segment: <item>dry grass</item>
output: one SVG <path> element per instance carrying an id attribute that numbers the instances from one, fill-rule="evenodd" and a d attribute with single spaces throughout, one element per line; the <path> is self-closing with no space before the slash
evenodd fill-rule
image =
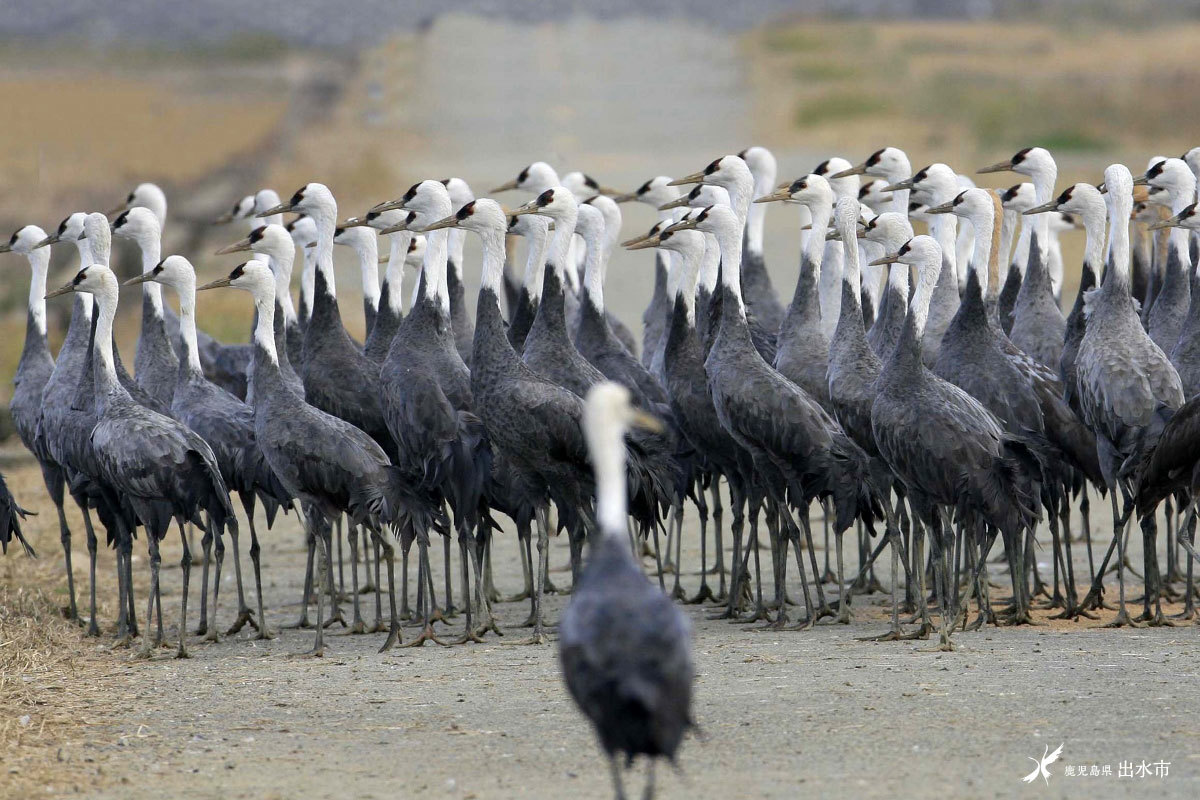
<path id="1" fill-rule="evenodd" d="M 49 786 L 61 790 L 95 784 L 102 768 L 89 756 L 87 760 L 76 760 L 72 745 L 90 740 L 94 729 L 112 717 L 121 695 L 112 655 L 98 648 L 96 641 L 84 637 L 82 628 L 64 618 L 60 607 L 66 603 L 66 584 L 54 515 L 32 459 L 6 460 L 3 468 L 15 495 L 41 513 L 26 520 L 25 533 L 41 557 L 30 560 L 18 548 L 0 561 L 0 753 L 0 797 L 26 797 L 46 793 Z M 86 588 L 86 553 L 81 536 L 76 538 L 76 586 Z M 100 559 L 107 574 L 111 574 L 111 557 Z M 111 618 L 107 608 L 101 608 L 101 618 Z M 76 518 L 73 528 L 82 532 L 82 524 Z"/>

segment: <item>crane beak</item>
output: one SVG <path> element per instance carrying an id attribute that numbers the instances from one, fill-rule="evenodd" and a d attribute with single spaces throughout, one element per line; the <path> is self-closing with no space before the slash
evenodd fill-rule
<path id="1" fill-rule="evenodd" d="M 128 202 L 124 202 L 119 205 L 105 211 L 104 214 L 107 217 L 113 217 L 120 214 L 128 209 Z"/>
<path id="2" fill-rule="evenodd" d="M 883 187 L 880 191 L 893 192 L 903 190 L 912 190 L 914 187 L 914 182 L 911 177 Z"/>
<path id="3" fill-rule="evenodd" d="M 122 283 L 122 286 L 127 286 L 144 283 L 153 280 L 153 272 L 145 272 L 134 277 Z"/>
<path id="4" fill-rule="evenodd" d="M 858 165 L 834 174 L 828 177 L 831 179 L 847 178 L 852 176 L 865 174 L 867 169 L 866 163 L 864 162 Z"/>
<path id="5" fill-rule="evenodd" d="M 1013 166 L 1012 159 L 1003 161 L 978 169 L 976 174 L 983 174 L 1001 172 L 1011 171 Z"/>
<path id="6" fill-rule="evenodd" d="M 654 235 L 627 242 L 622 245 L 629 250 L 637 250 L 655 248 L 661 243 L 661 239 L 659 235 Z"/>
<path id="7" fill-rule="evenodd" d="M 665 425 L 658 417 L 641 410 L 635 408 L 630 410 L 630 425 L 648 432 L 658 434 L 662 433 L 666 430 Z"/>
<path id="8" fill-rule="evenodd" d="M 373 212 L 381 212 L 392 210 L 401 209 L 404 207 L 404 203 L 403 199 L 397 199 L 380 203 L 370 209 Z"/>
<path id="9" fill-rule="evenodd" d="M 1026 210 L 1021 214 L 1028 216 L 1040 214 L 1058 210 L 1058 205 L 1057 201 L 1052 201 Z"/>
<path id="10" fill-rule="evenodd" d="M 311 249 L 315 248 L 316 244 L 316 241 L 309 241 L 303 246 L 307 249 Z"/>
<path id="11" fill-rule="evenodd" d="M 787 185 L 774 191 L 754 199 L 752 203 L 764 203 L 786 201 L 791 199 L 791 195 Z"/>
<path id="12" fill-rule="evenodd" d="M 60 241 L 60 236 L 57 232 L 47 236 L 42 240 L 35 244 L 32 249 L 37 249 L 57 243 Z"/>
<path id="13" fill-rule="evenodd" d="M 676 208 L 688 207 L 689 201 L 688 195 L 682 195 L 658 207 L 659 212 Z"/>
<path id="14" fill-rule="evenodd" d="M 340 223 L 340 227 L 344 228 L 359 227 L 363 227 L 369 224 L 365 217 L 352 217 Z"/>
<path id="15" fill-rule="evenodd" d="M 842 236 L 839 230 L 835 228 L 828 231 L 825 237 L 825 241 L 842 241 Z"/>
<path id="16" fill-rule="evenodd" d="M 619 204 L 636 201 L 638 197 L 635 191 L 628 193 L 621 193 L 612 195 L 611 198 L 615 202 Z"/>
<path id="17" fill-rule="evenodd" d="M 944 203 L 928 208 L 926 213 L 931 214 L 944 214 L 952 212 L 953 202 L 949 200 L 949 202 Z"/>
<path id="18" fill-rule="evenodd" d="M 870 262 L 869 263 L 870 266 L 882 266 L 900 262 L 898 253 L 894 254 L 885 256 Z"/>
<path id="19" fill-rule="evenodd" d="M 1152 231 L 1171 228 L 1179 226 L 1180 219 L 1177 217 L 1172 217 L 1167 219 L 1153 222 L 1148 226 L 1148 230 Z"/>
<path id="20" fill-rule="evenodd" d="M 541 214 L 541 207 L 538 205 L 536 200 L 528 202 L 509 212 L 509 216 L 518 216 L 532 214 Z"/>
<path id="21" fill-rule="evenodd" d="M 459 227 L 459 221 L 456 216 L 450 215 L 427 226 L 420 230 L 425 233 L 435 230 L 450 228 L 455 228 Z"/>
<path id="22" fill-rule="evenodd" d="M 404 220 L 396 224 L 383 229 L 379 230 L 379 235 L 388 235 L 409 230 L 408 225 L 408 221 Z"/>
<path id="23" fill-rule="evenodd" d="M 512 179 L 492 189 L 489 193 L 496 193 L 514 190 L 519 187 L 519 183 L 517 179 Z"/>
<path id="24" fill-rule="evenodd" d="M 671 186 L 681 186 L 702 183 L 705 176 L 704 172 L 695 172 L 684 177 L 672 180 L 666 185 Z"/>
<path id="25" fill-rule="evenodd" d="M 605 185 L 598 185 L 594 191 L 598 194 L 613 198 L 624 195 L 620 191 Z"/>
<path id="26" fill-rule="evenodd" d="M 214 252 L 217 255 L 222 255 L 247 251 L 251 251 L 251 243 L 249 237 L 221 248 Z"/>
<path id="27" fill-rule="evenodd" d="M 4 242 L 0 244 L 0 253 L 4 253 L 11 252 L 12 248 L 10 242 Z"/>
<path id="28" fill-rule="evenodd" d="M 293 206 L 288 202 L 284 202 L 256 214 L 255 215 L 256 218 L 263 218 L 280 214 L 293 212 L 294 210 Z"/>
<path id="29" fill-rule="evenodd" d="M 227 211 L 212 220 L 211 224 L 216 225 L 226 224 L 232 222 L 234 218 L 234 216 L 232 212 Z"/>
<path id="30" fill-rule="evenodd" d="M 208 289 L 222 288 L 231 286 L 231 280 L 228 276 L 197 287 L 197 291 L 210 290 Z"/>
<path id="31" fill-rule="evenodd" d="M 45 295 L 45 299 L 50 299 L 55 297 L 73 292 L 75 288 L 73 283 L 69 283 L 57 289 L 52 291 Z"/>
<path id="32" fill-rule="evenodd" d="M 670 232 L 674 232 L 682 230 L 686 230 L 695 229 L 698 224 L 698 220 L 693 218 L 686 218 L 669 226 L 661 231 L 659 235 Z"/>

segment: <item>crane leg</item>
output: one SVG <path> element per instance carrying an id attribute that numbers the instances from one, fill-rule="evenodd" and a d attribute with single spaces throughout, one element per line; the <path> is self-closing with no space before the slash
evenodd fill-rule
<path id="1" fill-rule="evenodd" d="M 483 639 L 474 631 L 473 610 L 473 603 L 470 591 L 469 572 L 469 551 L 473 546 L 473 537 L 468 524 L 464 523 L 460 527 L 458 539 L 459 543 L 460 578 L 462 589 L 463 607 L 465 620 L 463 635 L 456 643 L 463 644 L 468 642 L 483 643 Z M 477 578 L 476 589 L 480 589 Z"/>
<path id="2" fill-rule="evenodd" d="M 396 644 L 401 642 L 401 626 L 396 603 L 394 568 L 395 553 L 393 545 L 383 538 L 383 534 L 372 530 L 372 536 L 381 542 L 383 556 L 386 560 L 386 570 L 388 579 L 390 620 L 388 630 L 388 636 L 379 652 L 385 652 Z"/>
<path id="3" fill-rule="evenodd" d="M 155 648 L 160 644 L 162 639 L 161 634 L 151 637 L 149 630 L 155 609 L 155 601 L 159 591 L 159 577 L 161 557 L 156 532 L 151 530 L 147 526 L 146 535 L 148 546 L 151 576 L 146 619 L 147 633 L 142 647 L 139 652 L 139 657 L 149 658 Z M 159 605 L 159 618 L 161 621 L 161 605 Z"/>
<path id="4" fill-rule="evenodd" d="M 1173 618 L 1186 621 L 1194 619 L 1196 615 L 1194 591 L 1194 560 L 1193 556 L 1196 524 L 1196 508 L 1194 499 L 1189 499 L 1187 514 L 1180 525 L 1178 536 L 1179 545 L 1185 551 L 1184 556 L 1187 562 L 1185 576 L 1186 581 L 1183 611 Z"/>
<path id="5" fill-rule="evenodd" d="M 192 558 L 187 539 L 186 532 L 182 520 L 177 521 L 181 540 L 183 554 L 180 562 L 182 575 L 181 615 L 179 629 L 179 643 L 175 658 L 189 658 L 186 648 L 187 625 L 186 627 L 190 575 Z"/>
<path id="6" fill-rule="evenodd" d="M 326 626 L 324 619 L 324 602 L 326 591 L 332 587 L 328 586 L 328 578 L 329 572 L 323 567 L 329 563 L 329 548 L 323 531 L 317 529 L 318 519 L 316 514 L 309 514 L 308 519 L 308 525 L 310 534 L 321 551 L 317 566 L 315 578 L 316 586 L 317 605 L 314 646 L 307 654 L 316 657 L 322 657 L 324 653 L 324 630 Z"/>
<path id="7" fill-rule="evenodd" d="M 610 775 L 613 782 L 615 795 L 616 800 L 626 800 L 626 796 L 622 782 L 621 769 L 616 754 L 609 754 Z"/>
<path id="8" fill-rule="evenodd" d="M 489 604 L 503 601 L 494 581 L 493 566 L 493 555 L 494 533 L 487 525 L 481 523 L 481 530 L 484 536 L 483 557 L 482 569 L 483 573 L 483 592 Z"/>
<path id="9" fill-rule="evenodd" d="M 54 503 L 58 519 L 60 534 L 60 542 L 63 550 L 68 589 L 68 604 L 62 611 L 66 619 L 80 623 L 78 611 L 72 561 L 72 535 L 65 515 L 64 502 L 64 480 L 61 470 L 56 466 L 42 465 L 44 481 Z"/>
<path id="10" fill-rule="evenodd" d="M 830 556 L 831 548 L 830 544 L 829 507 L 827 501 L 821 501 L 820 505 L 822 513 L 822 522 L 824 541 L 824 567 L 820 575 L 818 582 L 819 584 L 835 582 L 837 578 L 832 569 L 830 563 Z M 805 518 L 809 513 L 809 509 L 805 509 Z"/>
<path id="11" fill-rule="evenodd" d="M 235 516 L 231 514 L 228 518 L 228 526 L 231 542 L 235 572 L 238 606 L 238 615 L 233 625 L 227 630 L 226 635 L 232 635 L 240 630 L 247 624 L 257 630 L 258 625 L 246 600 L 240 560 L 240 534 L 239 525 Z M 251 517 L 251 526 L 253 526 L 253 521 Z"/>
<path id="12" fill-rule="evenodd" d="M 333 525 L 331 521 L 318 518 L 321 522 L 318 534 L 324 546 L 322 552 L 323 561 L 318 562 L 324 573 L 323 589 L 328 593 L 330 600 L 331 617 L 323 623 L 328 627 L 338 622 L 344 628 L 348 627 L 339 603 L 339 597 L 335 587 L 333 560 Z"/>
<path id="13" fill-rule="evenodd" d="M 817 621 L 825 617 L 834 617 L 834 612 L 826 601 L 823 589 L 820 581 L 814 582 L 818 605 L 814 615 Z M 813 574 L 817 574 L 817 562 L 807 513 L 802 516 L 803 524 L 803 532 Z"/>
<path id="14" fill-rule="evenodd" d="M 361 588 L 361 592 L 366 593 L 374 592 L 378 593 L 378 571 L 372 574 L 372 555 L 377 565 L 379 551 L 377 547 L 372 553 L 372 548 L 362 547 L 362 557 L 364 572 L 364 582 Z"/>
<path id="15" fill-rule="evenodd" d="M 335 522 L 336 551 L 337 555 L 337 572 L 338 576 L 337 585 L 337 592 L 340 596 L 345 597 L 345 591 L 343 551 L 343 516 L 339 516 Z M 351 523 L 351 531 L 355 526 Z"/>
<path id="16" fill-rule="evenodd" d="M 700 488 L 697 493 L 700 524 L 701 570 L 700 568 L 701 584 L 696 595 L 683 601 L 687 604 L 700 604 L 708 600 L 715 600 L 715 596 L 707 581 L 708 574 L 707 555 L 707 539 L 708 505 L 702 501 L 704 488 Z"/>
<path id="17" fill-rule="evenodd" d="M 680 582 L 682 570 L 682 535 L 684 504 L 682 495 L 678 504 L 678 511 L 674 517 L 674 530 L 675 536 L 674 543 L 675 547 L 674 554 L 675 567 L 671 595 L 672 599 L 686 601 L 687 597 L 682 588 Z"/>
<path id="18" fill-rule="evenodd" d="M 742 622 L 750 622 L 765 619 L 768 623 L 763 629 L 768 630 L 776 627 L 781 628 L 788 620 L 784 595 L 785 580 L 782 574 L 781 560 L 786 560 L 786 550 L 780 540 L 786 536 L 781 536 L 779 516 L 776 512 L 768 515 L 767 523 L 770 547 L 771 564 L 775 598 L 774 604 L 778 609 L 776 619 L 771 621 L 765 605 L 759 600 L 751 617 L 738 621 Z M 761 599 L 761 581 L 760 579 L 758 595 Z M 755 555 L 758 556 L 758 550 L 754 549 Z"/>
<path id="19" fill-rule="evenodd" d="M 365 537 L 363 543 L 364 560 L 368 583 L 372 582 L 370 578 L 370 561 L 367 554 L 373 550 L 375 574 L 373 584 L 373 589 L 375 600 L 375 623 L 371 632 L 377 633 L 387 630 L 383 622 L 380 573 L 380 561 L 383 545 L 381 536 L 372 537 L 371 547 L 367 547 Z M 405 556 L 404 566 L 407 574 L 407 550 Z M 407 593 L 405 593 L 405 610 L 407 610 Z M 368 591 L 364 586 L 363 592 Z"/>
<path id="20" fill-rule="evenodd" d="M 528 638 L 523 640 L 507 641 L 504 644 L 519 645 L 539 645 L 545 643 L 541 604 L 541 600 L 545 587 L 546 568 L 548 556 L 548 515 L 546 506 L 542 506 L 537 509 L 535 516 L 535 522 L 537 533 L 538 562 L 537 567 L 537 584 L 533 593 L 533 634 Z"/>
<path id="21" fill-rule="evenodd" d="M 268 629 L 264 608 L 264 603 L 261 576 L 261 562 L 260 558 L 261 550 L 255 527 L 250 525 L 251 538 L 250 555 L 254 574 L 259 622 L 256 639 L 267 640 L 274 638 L 274 634 Z"/>
<path id="22" fill-rule="evenodd" d="M 129 627 L 127 613 L 125 571 L 124 556 L 118 543 L 116 555 L 116 565 L 118 588 L 117 640 L 113 647 L 126 646 L 130 644 L 132 636 Z"/>
<path id="23" fill-rule="evenodd" d="M 726 594 L 726 576 L 723 545 L 723 527 L 724 509 L 721 503 L 719 481 L 714 478 L 710 490 L 712 495 L 714 546 L 716 556 L 715 563 L 711 571 L 718 575 L 719 581 L 717 593 L 713 600 L 717 602 L 724 601 Z M 733 488 L 730 484 L 732 515 L 736 517 L 744 513 L 740 500 L 733 499 Z"/>
<path id="24" fill-rule="evenodd" d="M 1156 549 L 1157 527 L 1154 514 L 1146 516 L 1142 521 L 1145 573 L 1144 610 L 1138 621 L 1142 621 L 1151 627 L 1174 627 L 1174 623 L 1163 615 L 1161 604 L 1164 584 L 1159 568 Z M 1151 598 L 1153 598 L 1154 607 L 1153 612 L 1150 606 Z M 1168 516 L 1172 512 L 1168 508 Z"/>
<path id="25" fill-rule="evenodd" d="M 647 769 L 647 779 L 642 796 L 642 800 L 653 800 L 655 792 L 655 775 L 656 761 L 654 757 L 650 757 Z"/>
<path id="26" fill-rule="evenodd" d="M 744 519 L 738 520 L 736 513 L 731 527 L 733 542 L 729 590 L 727 594 L 727 607 L 724 611 L 715 615 L 710 615 L 708 619 L 734 619 L 739 605 L 741 589 L 739 572 L 741 564 L 741 546 L 745 528 Z M 755 513 L 757 499 L 748 499 L 751 516 Z"/>
<path id="27" fill-rule="evenodd" d="M 1116 618 L 1103 627 L 1119 627 L 1136 625 L 1129 616 L 1125 604 L 1125 595 L 1124 572 L 1125 566 L 1124 529 L 1129 519 L 1122 519 L 1119 514 L 1115 487 L 1111 487 L 1110 496 L 1114 521 L 1116 526 L 1113 533 L 1115 545 L 1117 549 L 1117 567 L 1119 594 L 1118 612 Z M 1104 566 L 1102 563 L 1101 576 Z"/>
<path id="28" fill-rule="evenodd" d="M 443 618 L 447 620 L 454 617 L 458 611 L 453 602 L 452 581 L 451 541 L 448 532 L 442 539 L 443 548 L 445 600 L 443 614 Z"/>
<path id="29" fill-rule="evenodd" d="M 208 604 L 207 595 L 209 584 L 210 560 L 213 537 L 211 527 L 202 535 L 201 544 L 204 554 L 202 562 L 202 588 L 199 624 L 195 632 L 198 636 L 204 636 L 209 632 L 208 617 Z"/>
<path id="30" fill-rule="evenodd" d="M 213 526 L 211 516 L 206 519 L 208 530 L 213 534 L 215 551 L 214 557 L 215 561 L 214 576 L 212 614 L 213 623 L 209 631 L 209 641 L 217 641 L 217 626 L 216 622 L 218 609 L 218 603 L 225 548 L 222 532 Z"/>
<path id="31" fill-rule="evenodd" d="M 536 595 L 537 591 L 534 582 L 534 560 L 532 550 L 532 530 L 526 526 L 524 537 L 520 537 L 523 545 L 524 559 L 529 565 L 527 577 L 528 583 L 528 598 L 530 602 L 530 612 L 528 617 L 519 627 L 532 627 L 536 623 L 537 601 Z"/>
<path id="32" fill-rule="evenodd" d="M 84 519 L 89 557 L 89 591 L 90 617 L 87 629 L 86 635 L 90 637 L 98 637 L 100 633 L 96 610 L 96 565 L 98 550 L 98 542 L 86 503 L 81 503 L 81 507 Z"/>
<path id="33" fill-rule="evenodd" d="M 401 584 L 400 617 L 405 620 L 410 620 L 412 616 L 412 612 L 409 606 L 408 597 L 409 571 L 409 559 L 410 547 L 401 542 L 402 567 Z"/>
<path id="34" fill-rule="evenodd" d="M 432 641 L 443 646 L 447 644 L 436 636 L 433 627 L 432 607 L 434 602 L 432 597 L 433 587 L 428 550 L 428 535 L 426 531 L 420 531 L 417 539 L 418 549 L 418 609 L 423 617 L 423 628 L 416 638 L 398 647 L 406 648 L 421 646 L 427 641 Z"/>
<path id="35" fill-rule="evenodd" d="M 491 529 L 485 521 L 481 520 L 478 524 L 478 530 L 475 547 L 470 551 L 475 571 L 476 591 L 476 603 L 477 613 L 485 620 L 476 632 L 480 637 L 492 630 L 497 636 L 504 636 L 503 632 L 499 629 L 491 609 L 491 599 L 486 589 L 486 553 L 490 551 L 492 536 Z M 478 544 L 482 541 L 483 545 Z"/>
<path id="36" fill-rule="evenodd" d="M 502 598 L 499 602 L 518 602 L 532 597 L 533 583 L 531 551 L 531 530 L 527 523 L 517 523 L 518 551 L 522 565 L 523 581 L 523 591 L 506 598 Z M 533 624 L 531 616 L 529 624 Z"/>
<path id="37" fill-rule="evenodd" d="M 358 581 L 358 574 L 357 565 L 359 553 L 359 539 L 358 526 L 351 522 L 348 533 L 348 547 L 352 564 L 351 579 L 352 623 L 349 630 L 351 634 L 362 634 L 366 633 L 366 627 L 361 615 Z M 342 564 L 339 559 L 339 573 Z"/>
<path id="38" fill-rule="evenodd" d="M 127 620 L 129 635 L 135 637 L 139 636 L 139 629 L 137 624 L 132 573 L 132 560 L 133 530 L 126 529 L 122 540 L 119 545 L 122 551 L 126 593 L 125 597 L 127 608 Z"/>

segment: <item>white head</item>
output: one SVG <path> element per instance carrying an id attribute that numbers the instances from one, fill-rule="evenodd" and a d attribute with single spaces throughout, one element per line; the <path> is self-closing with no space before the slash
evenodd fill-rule
<path id="1" fill-rule="evenodd" d="M 1032 183 L 1020 183 L 998 192 L 1004 209 L 1021 214 L 1037 206 L 1036 192 Z"/>
<path id="2" fill-rule="evenodd" d="M 860 187 L 858 194 L 858 199 L 861 204 L 871 211 L 873 216 L 883 212 L 891 203 L 891 194 L 881 190 L 888 184 L 884 179 L 874 178 L 863 183 Z"/>
<path id="3" fill-rule="evenodd" d="M 908 217 L 897 212 L 885 212 L 869 220 L 859 233 L 859 237 L 883 245 L 886 252 L 891 253 L 897 252 L 903 244 L 913 237 L 913 229 Z"/>
<path id="4" fill-rule="evenodd" d="M 813 174 L 825 177 L 828 181 L 834 195 L 835 201 L 843 197 L 857 198 L 859 187 L 859 179 L 857 175 L 847 173 L 852 172 L 852 164 L 847 160 L 840 157 L 832 157 L 822 162 L 813 170 Z M 834 178 L 834 175 L 842 176 Z"/>
<path id="5" fill-rule="evenodd" d="M 927 213 L 933 214 L 942 213 L 950 213 L 962 219 L 977 221 L 991 219 L 994 214 L 994 205 L 990 191 L 978 188 L 969 188 L 959 193 L 950 201 L 928 209 Z"/>
<path id="6" fill-rule="evenodd" d="M 539 194 L 549 188 L 560 185 L 560 180 L 555 170 L 548 163 L 541 161 L 537 161 L 524 168 L 515 179 L 508 181 L 493 189 L 491 193 L 497 193 L 517 189 Z"/>
<path id="7" fill-rule="evenodd" d="M 680 193 L 678 188 L 670 185 L 673 178 L 666 176 L 658 176 L 645 182 L 634 192 L 616 195 L 613 199 L 616 203 L 635 202 L 641 202 L 657 208 L 677 198 Z"/>
<path id="8" fill-rule="evenodd" d="M 167 202 L 165 194 L 159 186 L 153 183 L 146 182 L 138 185 L 129 193 L 124 202 L 109 212 L 110 215 L 137 207 L 148 208 L 158 219 L 160 226 L 164 226 L 167 212 Z"/>
<path id="9" fill-rule="evenodd" d="M 170 287 L 179 293 L 192 292 L 195 288 L 195 271 L 189 260 L 181 255 L 171 255 L 161 261 L 151 270 L 126 283 L 142 282 L 142 280 L 151 281 Z"/>
<path id="10" fill-rule="evenodd" d="M 836 173 L 831 177 L 839 178 L 855 174 L 861 174 L 884 179 L 890 183 L 908 177 L 911 173 L 911 165 L 906 153 L 898 148 L 889 146 L 873 152 L 863 163 L 842 172 Z"/>
<path id="11" fill-rule="evenodd" d="M 1145 174 L 1134 180 L 1134 185 L 1147 185 L 1151 188 L 1161 189 L 1168 193 L 1173 203 L 1181 205 L 1192 202 L 1195 198 L 1196 179 L 1189 166 L 1181 158 L 1161 159 L 1151 165 Z"/>
<path id="12" fill-rule="evenodd" d="M 408 246 L 405 256 L 405 266 L 415 269 L 422 265 L 426 250 L 426 239 L 424 235 L 418 234 L 414 234 L 410 240 Z"/>
<path id="13" fill-rule="evenodd" d="M 161 238 L 161 225 L 159 219 L 150 209 L 140 206 L 136 206 L 120 214 L 111 224 L 112 233 L 117 236 L 135 241 L 141 246 L 150 243 L 158 243 Z"/>
<path id="14" fill-rule="evenodd" d="M 47 238 L 46 232 L 37 225 L 26 225 L 13 233 L 8 242 L 0 243 L 0 253 L 10 252 L 28 255 Z"/>
<path id="15" fill-rule="evenodd" d="M 220 215 L 214 220 L 214 224 L 223 224 L 238 220 L 246 219 L 251 217 L 255 211 L 254 195 L 246 195 L 234 203 L 232 209 Z"/>
<path id="16" fill-rule="evenodd" d="M 285 226 L 291 236 L 296 247 L 306 248 L 309 243 L 317 241 L 317 228 L 316 224 L 312 218 L 306 215 L 295 218 Z"/>
<path id="17" fill-rule="evenodd" d="M 769 191 L 775 181 L 777 173 L 777 161 L 771 151 L 761 146 L 751 146 L 737 154 L 743 159 L 753 175 L 756 187 L 762 186 L 764 191 Z"/>
<path id="18" fill-rule="evenodd" d="M 313 182 L 305 185 L 295 192 L 290 200 L 258 212 L 256 216 L 262 218 L 284 213 L 297 213 L 312 217 L 315 222 L 331 225 L 335 224 L 337 216 L 337 204 L 332 192 L 322 183 Z"/>
<path id="19" fill-rule="evenodd" d="M 569 189 L 575 196 L 578 202 L 585 202 L 588 198 L 598 195 L 616 195 L 620 193 L 602 185 L 592 177 L 580 171 L 572 171 L 562 177 L 561 184 Z"/>
<path id="20" fill-rule="evenodd" d="M 926 205 L 936 205 L 950 200 L 958 191 L 958 175 L 945 163 L 934 163 L 920 170 L 910 178 L 891 185 L 895 188 L 908 188 L 912 190 L 914 199 Z"/>
<path id="21" fill-rule="evenodd" d="M 89 245 L 93 259 L 99 264 L 106 264 L 111 254 L 111 231 L 107 216 L 97 212 L 92 212 L 87 215 L 83 223 L 82 231 L 79 238 L 86 239 Z"/>
<path id="22" fill-rule="evenodd" d="M 677 208 L 703 208 L 713 205 L 730 205 L 730 198 L 729 193 L 724 187 L 713 184 L 697 184 L 687 193 L 676 197 L 660 206 L 659 211 L 667 211 Z"/>
<path id="23" fill-rule="evenodd" d="M 197 291 L 226 287 L 238 288 L 249 292 L 254 296 L 256 305 L 259 309 L 273 315 L 273 300 L 275 291 L 273 274 L 265 261 L 254 259 L 237 266 L 225 277 L 199 287 Z M 256 329 L 256 339 L 262 344 L 269 345 L 270 352 L 274 353 L 274 343 L 272 335 L 259 339 Z M 261 315 L 259 327 L 264 327 Z"/>
<path id="24" fill-rule="evenodd" d="M 635 408 L 632 404 L 629 390 L 615 383 L 603 380 L 589 390 L 584 407 L 582 425 L 596 479 L 597 489 L 596 517 L 603 536 L 624 538 L 627 524 L 626 472 L 626 451 L 625 436 L 632 426 L 660 432 L 663 427 L 658 420 Z"/>

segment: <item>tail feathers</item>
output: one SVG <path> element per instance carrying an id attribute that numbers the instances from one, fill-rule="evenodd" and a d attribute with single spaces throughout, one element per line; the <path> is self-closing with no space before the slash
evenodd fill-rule
<path id="1" fill-rule="evenodd" d="M 390 464 L 383 467 L 387 478 L 387 483 L 382 496 L 378 515 L 382 521 L 396 530 L 401 530 L 407 525 L 419 530 L 435 530 L 441 534 L 447 531 L 445 518 L 440 501 L 436 493 L 414 486 L 400 469 Z"/>
<path id="2" fill-rule="evenodd" d="M 22 508 L 12 496 L 2 475 L 0 475 L 0 552 L 6 553 L 9 542 L 14 538 L 20 543 L 27 556 L 36 557 L 36 552 L 24 537 L 21 528 L 21 523 L 28 515 L 33 513 Z"/>
<path id="3" fill-rule="evenodd" d="M 1007 437 L 1001 443 L 1001 456 L 993 461 L 990 479 L 982 486 L 984 506 L 988 513 L 989 521 L 1006 533 L 1014 533 L 1035 525 L 1039 519 L 1038 507 L 1039 487 L 1045 482 L 1043 470 L 1047 467 L 1038 447 L 1025 438 Z"/>

